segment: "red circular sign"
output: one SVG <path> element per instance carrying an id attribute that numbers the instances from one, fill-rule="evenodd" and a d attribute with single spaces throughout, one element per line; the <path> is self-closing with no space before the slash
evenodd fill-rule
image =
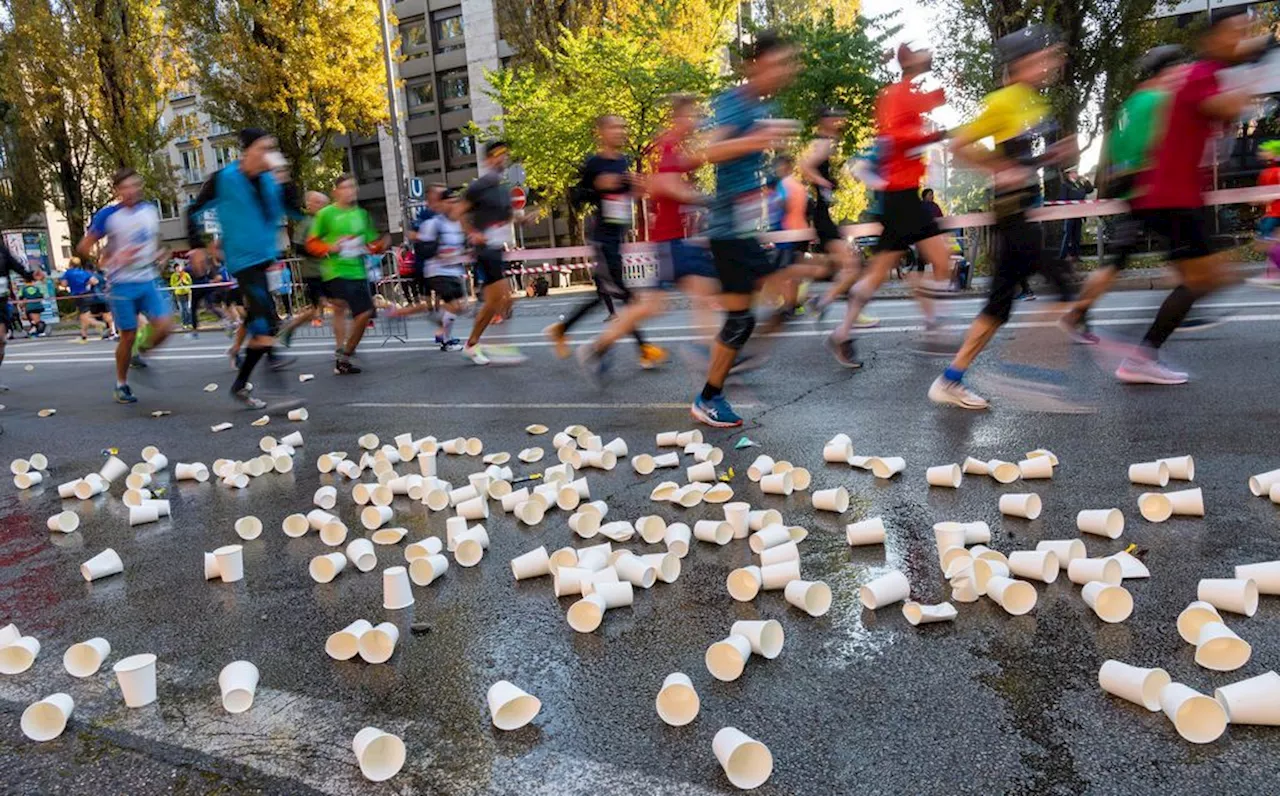
<path id="1" fill-rule="evenodd" d="M 526 204 L 526 192 L 521 186 L 513 186 L 510 191 L 511 207 L 516 210 L 523 209 Z"/>

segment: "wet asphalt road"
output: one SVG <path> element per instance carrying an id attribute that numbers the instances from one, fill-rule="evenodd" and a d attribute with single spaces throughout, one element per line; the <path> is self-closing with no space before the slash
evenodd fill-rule
<path id="1" fill-rule="evenodd" d="M 831 613 L 815 620 L 789 607 L 778 592 L 736 604 L 723 586 L 729 570 L 752 562 L 745 544 L 694 545 L 678 582 L 637 593 L 634 607 L 614 610 L 591 636 L 572 633 L 547 578 L 514 583 L 507 561 L 540 544 L 582 546 L 557 511 L 532 530 L 497 512 L 486 524 L 493 544 L 478 568 L 452 568 L 407 610 L 383 611 L 380 569 L 404 562 L 399 546 L 378 548 L 379 568 L 318 586 L 306 575 L 309 558 L 329 551 L 314 534 L 290 540 L 279 529 L 284 515 L 310 509 L 319 452 L 354 449 L 360 433 L 482 437 L 487 453 L 551 442 L 524 434 L 526 424 L 585 424 L 605 437 L 623 436 L 634 452 L 654 452 L 654 432 L 692 427 L 685 407 L 699 378 L 677 363 L 657 374 L 634 371 L 624 350 L 614 383 L 597 393 L 543 346 L 527 347 L 534 361 L 520 368 L 481 369 L 423 346 L 425 327 L 364 357 L 365 375 L 341 380 L 329 375 L 325 342 L 302 341 L 300 370 L 318 377 L 293 389 L 309 401 L 310 421 L 257 428 L 204 384 L 230 385 L 220 334 L 179 341 L 134 383 L 143 402 L 128 408 L 109 403 L 108 343 L 12 343 L 4 367 L 3 460 L 42 451 L 54 465 L 46 483 L 25 493 L 0 485 L 0 625 L 12 621 L 43 644 L 32 670 L 0 679 L 0 780 L 6 793 L 704 794 L 733 792 L 711 753 L 711 738 L 721 726 L 734 725 L 771 747 L 776 770 L 760 794 L 911 793 L 1265 793 L 1280 777 L 1280 731 L 1236 726 L 1210 746 L 1189 745 L 1163 717 L 1101 693 L 1095 673 L 1107 657 L 1157 667 L 1203 692 L 1275 668 L 1280 661 L 1280 598 L 1264 597 L 1257 616 L 1226 621 L 1254 647 L 1251 661 L 1235 673 L 1198 668 L 1173 623 L 1203 577 L 1228 577 L 1234 564 L 1280 558 L 1276 506 L 1248 492 L 1247 476 L 1276 467 L 1276 335 L 1280 295 L 1241 288 L 1216 299 L 1237 314 L 1217 329 L 1174 338 L 1168 353 L 1197 376 L 1186 388 L 1122 389 L 1079 349 L 1071 352 L 1078 397 L 1098 407 L 1093 414 L 1043 415 L 1001 407 L 983 415 L 934 409 L 923 394 L 941 364 L 910 352 L 915 310 L 901 301 L 875 305 L 886 326 L 866 338 L 864 372 L 840 371 L 821 351 L 815 327 L 803 322 L 778 341 L 773 363 L 730 391 L 749 423 L 743 431 L 707 431 L 737 472 L 734 498 L 777 509 L 811 534 L 801 546 L 803 575 L 831 583 L 836 598 Z M 871 613 L 858 604 L 856 587 L 894 567 L 909 574 L 914 599 L 934 603 L 950 596 L 937 565 L 930 525 L 942 519 L 986 520 L 1001 551 L 1032 548 L 1041 539 L 1076 538 L 1075 511 L 1117 506 L 1128 523 L 1121 539 L 1086 538 L 1090 556 L 1107 555 L 1132 542 L 1145 549 L 1151 579 L 1127 582 L 1137 608 L 1123 625 L 1103 625 L 1064 576 L 1039 591 L 1036 611 L 1015 619 L 987 599 L 959 608 L 957 622 L 912 629 L 896 605 Z M 68 537 L 50 535 L 43 520 L 61 507 L 54 485 L 100 467 L 102 449 L 116 446 L 131 464 L 145 444 L 156 444 L 175 462 L 253 456 L 259 436 L 296 430 L 307 439 L 292 475 L 267 474 L 239 493 L 215 484 L 171 484 L 172 519 L 130 530 L 119 494 L 63 505 L 81 513 L 81 529 Z M 1140 519 L 1126 464 L 1184 453 L 1194 454 L 1209 516 L 1151 525 Z M 1014 459 L 1038 446 L 1053 449 L 1063 462 L 1054 480 L 1008 485 L 968 475 L 959 491 L 926 488 L 924 468 L 973 457 Z M 778 618 L 787 644 L 777 660 L 753 659 L 737 682 L 719 683 L 706 672 L 702 655 L 737 619 Z M 806 496 L 764 497 L 743 471 L 760 451 L 810 468 L 814 489 L 843 485 L 855 496 L 847 515 L 814 513 Z M 593 497 L 608 500 L 611 520 L 653 513 L 688 523 L 721 516 L 718 506 L 678 509 L 647 500 L 653 484 L 624 465 L 610 473 L 587 471 Z M 332 661 L 322 652 L 326 636 L 358 618 L 397 623 L 401 644 L 387 665 Z M 381 785 L 361 779 L 349 742 L 367 724 L 404 737 L 409 759 L 401 774 Z M 531 727 L 505 734 L 490 725 L 483 694 L 497 679 L 509 679 L 541 697 L 544 708 Z M 235 585 L 204 582 L 200 554 L 236 541 L 232 522 L 247 513 L 262 518 L 267 531 L 244 547 L 246 578 Z M 109 663 L 139 651 L 159 655 L 159 701 L 143 709 L 125 709 Z M 68 732 L 38 745 L 21 736 L 17 721 L 26 704 L 61 689 L 78 701 Z M 838 430 L 852 436 L 858 454 L 903 455 L 908 470 L 890 482 L 820 460 L 822 443 Z M 700 717 L 684 729 L 662 725 L 652 706 L 663 677 L 674 670 L 689 673 L 703 701 Z M 221 709 L 216 680 L 220 667 L 237 658 L 255 662 L 263 675 L 253 709 L 234 717 Z M 114 653 L 98 676 L 76 681 L 60 665 L 66 646 L 93 636 L 107 637 Z M 1117 334 L 1137 332 L 1160 296 L 1143 292 L 1110 297 L 1099 316 Z M 526 306 L 498 331 L 512 342 L 538 341 L 538 328 L 570 301 Z M 394 522 L 418 537 L 444 534 L 444 515 L 398 497 Z M 886 547 L 850 548 L 843 543 L 843 524 L 877 514 L 890 530 Z M 1018 490 L 1042 494 L 1045 513 L 1034 522 L 999 517 L 997 496 Z M 126 561 L 124 574 L 86 585 L 77 564 L 109 545 Z M 1029 303 L 1002 345 L 1009 352 L 1042 339 Z M 441 456 L 442 475 L 457 483 L 480 466 L 477 459 Z M 654 324 L 672 346 L 693 334 L 680 314 Z M 341 483 L 339 512 L 356 535 L 358 512 Z M 957 324 L 978 305 L 953 304 Z M 731 450 L 744 433 L 761 447 Z M 214 435 L 208 427 L 225 419 L 236 428 Z"/>

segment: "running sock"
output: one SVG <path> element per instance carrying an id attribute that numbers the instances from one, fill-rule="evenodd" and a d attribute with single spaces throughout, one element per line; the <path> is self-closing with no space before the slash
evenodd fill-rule
<path id="1" fill-rule="evenodd" d="M 1179 285 L 1169 295 L 1161 305 L 1155 319 L 1143 340 L 1151 349 L 1159 349 L 1185 318 L 1199 295 L 1183 285 Z"/>
<path id="2" fill-rule="evenodd" d="M 127 382 L 125 382 L 117 380 L 116 385 L 117 389 L 122 387 L 127 386 Z"/>
<path id="3" fill-rule="evenodd" d="M 243 363 L 239 370 L 235 380 L 232 386 L 232 391 L 236 392 L 244 388 L 247 384 L 254 368 L 258 363 L 267 353 L 267 349 L 250 347 L 248 351 L 245 353 Z"/>
<path id="4" fill-rule="evenodd" d="M 452 327 L 457 317 L 454 313 L 445 311 L 441 316 L 440 324 L 443 330 L 443 336 L 447 342 L 452 336 Z"/>
<path id="5" fill-rule="evenodd" d="M 956 383 L 961 383 L 966 371 L 965 369 L 959 369 L 949 365 L 944 371 L 943 376 L 948 381 Z"/>
<path id="6" fill-rule="evenodd" d="M 704 386 L 701 392 L 701 399 L 705 401 L 711 401 L 722 393 L 722 388 L 713 386 L 708 381 Z"/>

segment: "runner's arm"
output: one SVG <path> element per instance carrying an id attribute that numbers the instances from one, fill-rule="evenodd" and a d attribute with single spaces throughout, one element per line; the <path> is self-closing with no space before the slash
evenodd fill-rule
<path id="1" fill-rule="evenodd" d="M 726 125 L 712 129 L 697 154 L 702 161 L 713 164 L 732 160 L 767 149 L 773 144 L 774 135 L 769 134 L 767 126 L 758 124 L 741 136 L 734 137 L 734 128 Z"/>
<path id="2" fill-rule="evenodd" d="M 806 149 L 797 164 L 798 169 L 805 180 L 811 184 L 826 188 L 833 187 L 830 182 L 823 178 L 817 170 L 817 164 L 829 156 L 831 148 L 831 140 L 824 138 L 816 138 Z"/>
<path id="3" fill-rule="evenodd" d="M 705 202 L 705 198 L 677 172 L 659 172 L 650 177 L 648 184 L 650 196 L 657 198 L 670 198 L 689 205 L 701 204 Z"/>
<path id="4" fill-rule="evenodd" d="M 1239 117 L 1252 101 L 1251 95 L 1246 92 L 1233 91 L 1229 92 L 1222 92 L 1208 98 L 1199 104 L 1198 109 L 1204 115 L 1220 121 L 1233 121 Z"/>

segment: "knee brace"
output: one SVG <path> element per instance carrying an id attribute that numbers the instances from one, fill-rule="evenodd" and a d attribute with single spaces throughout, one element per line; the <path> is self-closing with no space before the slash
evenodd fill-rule
<path id="1" fill-rule="evenodd" d="M 750 309 L 729 311 L 718 337 L 719 341 L 730 348 L 740 351 L 750 337 L 756 323 L 754 314 Z"/>

